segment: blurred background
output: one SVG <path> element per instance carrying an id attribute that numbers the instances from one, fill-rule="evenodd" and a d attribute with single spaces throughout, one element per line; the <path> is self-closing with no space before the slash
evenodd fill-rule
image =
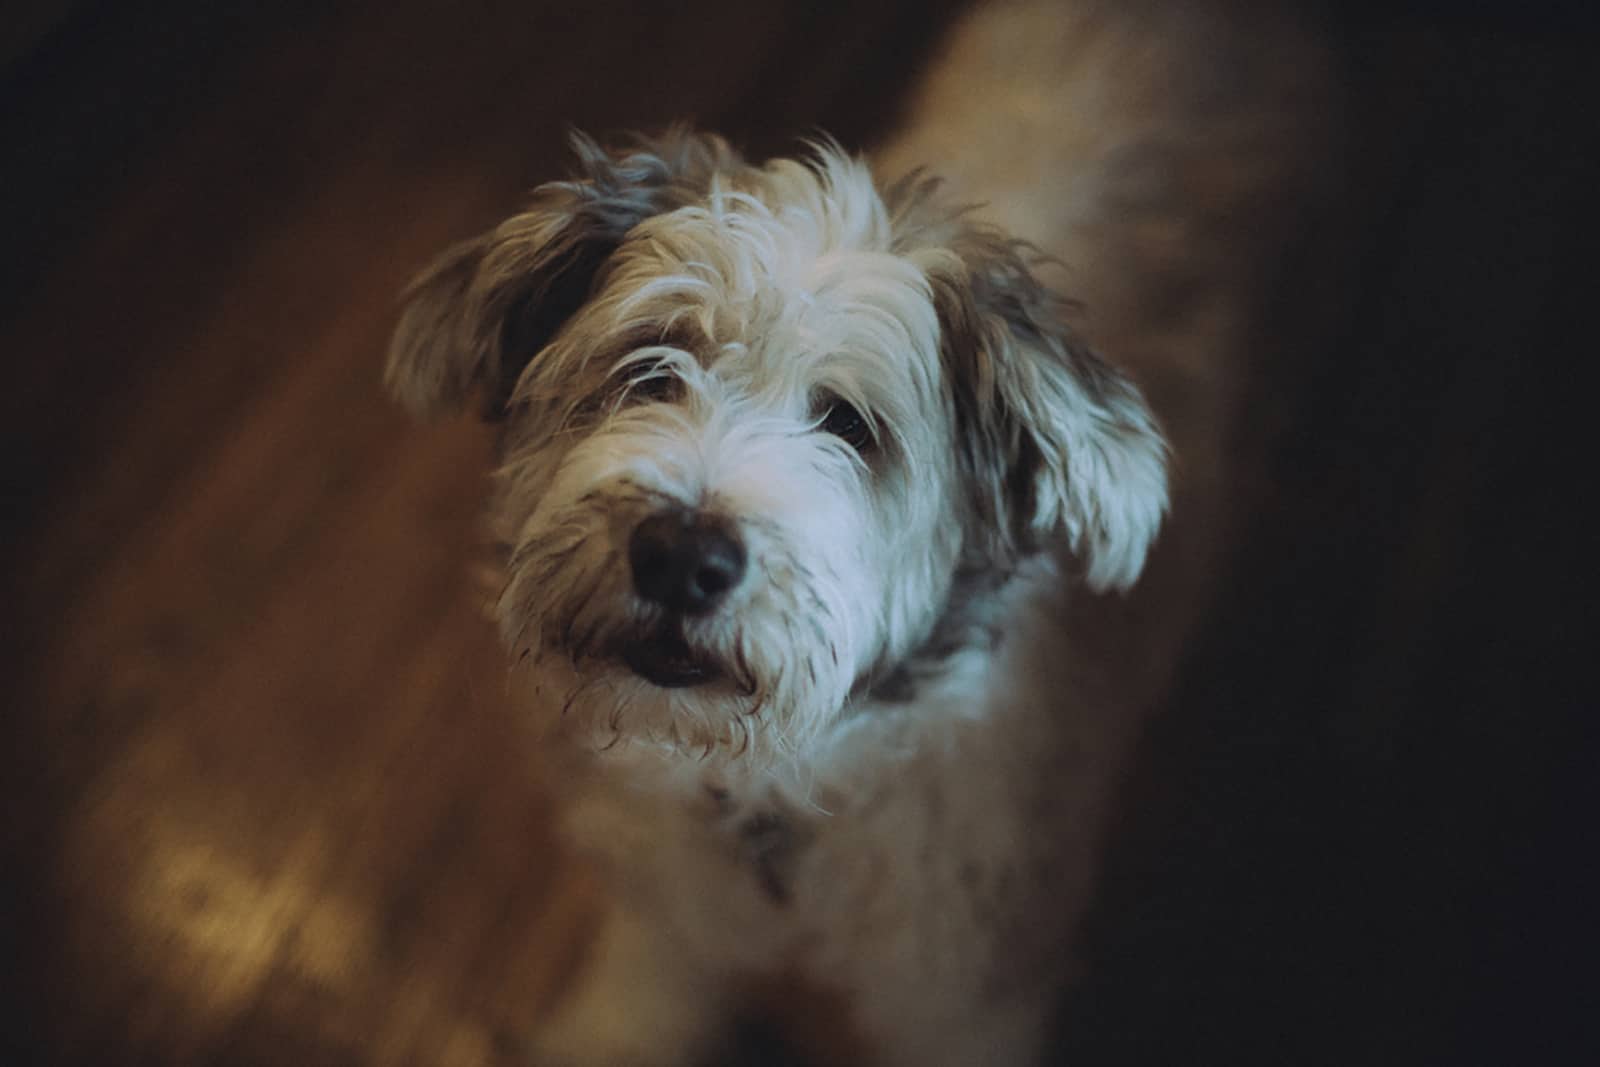
<path id="1" fill-rule="evenodd" d="M 609 132 L 692 119 L 762 157 L 819 128 L 902 161 L 896 125 L 961 100 L 981 114 L 1005 77 L 950 86 L 937 73 L 971 4 L 944 2 L 218 4 L 24 0 L 0 19 L 0 335 L 6 606 L 1 1062 L 20 1064 L 516 1063 L 520 1034 L 580 968 L 597 913 L 595 887 L 562 855 L 471 574 L 491 441 L 470 419 L 415 428 L 385 402 L 377 383 L 398 289 L 433 253 L 505 215 L 528 187 L 562 174 L 567 128 Z M 1107 160 L 1147 115 L 1178 126 L 1160 190 L 1109 194 L 1088 293 L 1115 299 L 1119 268 L 1161 280 L 1106 320 L 1159 324 L 1108 346 L 1140 375 L 1180 445 L 1180 506 L 1150 581 L 1105 632 L 1165 635 L 1121 648 L 1145 732 L 1118 804 L 1077 986 L 1065 992 L 1059 1058 L 1075 1064 L 1579 1063 L 1580 1008 L 1595 1001 L 1572 921 L 1592 829 L 1572 826 L 1591 761 L 1579 741 L 1593 586 L 1582 500 L 1591 496 L 1587 369 L 1600 127 L 1592 117 L 1594 28 L 1575 6 L 1086 1 L 1062 5 L 1064 24 L 1088 26 L 1061 77 L 1139 68 L 1139 101 L 1074 117 Z M 1200 221 L 1169 233 L 1140 211 L 1159 200 Z M 848 1005 L 819 1005 L 802 1025 L 847 1029 Z M 1226 279 L 1226 330 L 1199 296 Z M 841 1047 L 800 1038 L 814 1059 L 845 1060 Z M 962 139 L 930 141 L 960 170 Z"/>

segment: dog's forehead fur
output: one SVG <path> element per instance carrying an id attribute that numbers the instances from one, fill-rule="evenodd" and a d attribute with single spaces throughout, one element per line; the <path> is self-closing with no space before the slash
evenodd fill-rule
<path id="1" fill-rule="evenodd" d="M 716 175 L 699 200 L 645 219 L 630 231 L 599 272 L 593 294 L 541 358 L 532 362 L 518 388 L 524 397 L 545 386 L 569 392 L 580 379 L 596 387 L 620 371 L 684 368 L 673 352 L 689 354 L 699 369 L 759 400 L 766 409 L 797 417 L 813 414 L 819 394 L 841 396 L 898 437 L 909 433 L 921 414 L 943 408 L 939 321 L 924 263 L 896 250 L 890 214 L 865 164 L 825 146 L 807 163 L 786 160 Z"/>

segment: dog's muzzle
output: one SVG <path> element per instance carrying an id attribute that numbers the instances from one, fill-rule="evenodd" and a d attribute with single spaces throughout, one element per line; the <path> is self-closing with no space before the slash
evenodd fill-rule
<path id="1" fill-rule="evenodd" d="M 670 511 L 653 514 L 639 523 L 630 537 L 629 558 L 635 592 L 641 599 L 664 609 L 665 617 L 651 633 L 626 643 L 621 650 L 622 658 L 635 673 L 658 686 L 674 688 L 698 685 L 722 676 L 717 661 L 695 650 L 684 637 L 683 622 L 689 618 L 709 614 L 742 579 L 746 564 L 745 548 L 728 524 L 715 517 L 689 511 Z"/>

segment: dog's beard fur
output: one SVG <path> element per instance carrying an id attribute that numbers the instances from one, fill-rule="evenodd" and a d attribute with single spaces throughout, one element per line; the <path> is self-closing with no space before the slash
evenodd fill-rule
<path id="1" fill-rule="evenodd" d="M 930 180 L 915 174 L 880 192 L 864 164 L 825 144 L 807 160 L 748 166 L 719 139 L 678 131 L 612 155 L 579 138 L 580 178 L 542 187 L 529 211 L 451 252 L 415 284 L 390 358 L 390 386 L 413 408 L 432 412 L 479 388 L 505 427 L 494 523 L 508 555 L 497 615 L 520 672 L 563 728 L 602 748 L 628 741 L 761 764 L 780 756 L 802 757 L 840 716 L 922 655 L 939 621 L 972 606 L 950 592 L 960 576 L 999 574 L 1059 541 L 1076 548 L 1092 588 L 1123 588 L 1136 579 L 1165 505 L 1164 446 L 1136 389 L 1076 342 L 1057 299 L 1034 280 L 1026 247 L 974 222 Z M 634 591 L 627 555 L 630 535 L 643 518 L 672 508 L 712 515 L 736 532 L 749 559 L 742 579 L 710 614 L 672 619 Z M 627 666 L 630 651 L 654 642 L 700 673 L 700 684 L 663 688 Z M 840 400 L 862 415 L 865 432 L 851 444 L 827 432 L 824 419 Z"/>

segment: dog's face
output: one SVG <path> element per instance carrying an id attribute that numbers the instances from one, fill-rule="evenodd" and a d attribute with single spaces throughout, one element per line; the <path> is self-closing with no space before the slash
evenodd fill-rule
<path id="1" fill-rule="evenodd" d="M 499 622 L 521 669 L 568 726 L 604 745 L 625 739 L 752 757 L 802 749 L 858 695 L 915 653 L 948 607 L 957 573 L 1001 569 L 1059 539 L 1077 548 L 1091 587 L 1124 587 L 1135 580 L 1165 504 L 1164 447 L 1135 389 L 1076 343 L 1012 243 L 940 201 L 935 183 L 913 177 L 880 194 L 864 164 L 826 147 L 810 161 L 748 166 L 717 138 L 677 133 L 612 156 L 580 140 L 581 177 L 540 188 L 530 210 L 450 252 L 414 285 L 390 356 L 390 387 L 415 410 L 434 411 L 479 390 L 505 428 L 495 519 L 509 554 Z"/>

